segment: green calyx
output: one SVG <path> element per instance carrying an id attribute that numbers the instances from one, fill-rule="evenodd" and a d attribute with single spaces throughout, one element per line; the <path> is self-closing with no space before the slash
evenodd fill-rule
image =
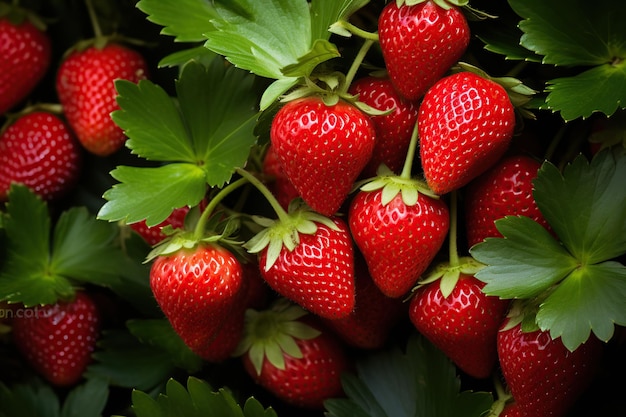
<path id="1" fill-rule="evenodd" d="M 468 6 L 469 0 L 433 0 L 435 4 L 436 4 L 440 7 L 445 10 L 449 10 L 453 7 L 463 7 Z M 396 5 L 399 7 L 403 5 L 409 6 L 413 6 L 419 4 L 424 3 L 429 0 L 396 0 Z"/>
<path id="2" fill-rule="evenodd" d="M 276 301 L 268 310 L 258 311 L 250 309 L 246 312 L 244 334 L 240 343 L 232 356 L 248 355 L 258 376 L 261 373 L 264 361 L 267 359 L 275 368 L 285 370 L 285 354 L 294 358 L 302 358 L 302 353 L 296 341 L 313 339 L 319 336 L 321 332 L 298 320 L 308 314 L 305 310 L 286 299 L 282 298 Z"/>
<path id="3" fill-rule="evenodd" d="M 440 290 L 444 298 L 448 297 L 452 292 L 461 275 L 461 274 L 473 276 L 481 269 L 486 266 L 470 257 L 461 257 L 454 264 L 451 262 L 442 263 L 437 265 L 419 281 L 413 291 L 421 287 L 436 281 L 440 279 Z"/>
<path id="4" fill-rule="evenodd" d="M 267 253 L 265 265 L 263 266 L 266 271 L 272 267 L 278 258 L 283 248 L 292 251 L 296 248 L 300 241 L 300 234 L 308 234 L 312 235 L 316 233 L 319 224 L 322 224 L 334 230 L 338 230 L 337 226 L 331 219 L 311 210 L 301 200 L 295 199 L 290 206 L 288 213 L 275 220 L 259 216 L 252 216 L 253 220 L 259 225 L 265 228 L 243 245 L 251 253 L 258 253 L 267 248 Z"/>
<path id="5" fill-rule="evenodd" d="M 424 181 L 412 178 L 406 178 L 402 176 L 395 175 L 387 166 L 383 164 L 377 169 L 377 177 L 361 186 L 360 191 L 371 192 L 381 190 L 381 204 L 384 206 L 388 204 L 400 193 L 403 201 L 406 206 L 414 206 L 418 201 L 419 193 L 435 199 L 439 198 L 427 185 Z"/>

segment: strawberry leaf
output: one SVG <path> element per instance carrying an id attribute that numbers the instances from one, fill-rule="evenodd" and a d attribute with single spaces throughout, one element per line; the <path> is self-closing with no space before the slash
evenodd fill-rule
<path id="1" fill-rule="evenodd" d="M 565 168 L 562 175 L 554 165 L 547 162 L 542 165 L 537 177 L 533 183 L 535 187 L 534 196 L 540 211 L 570 253 L 583 265 L 596 263 L 612 259 L 626 252 L 626 188 L 623 183 L 626 176 L 626 154 L 619 152 L 602 151 L 590 162 L 583 156 L 579 156 Z"/>
<path id="2" fill-rule="evenodd" d="M 223 186 L 231 177 L 236 167 L 244 165 L 255 139 L 253 131 L 257 116 L 255 105 L 257 98 L 251 91 L 253 79 L 250 75 L 225 65 L 219 56 L 207 67 L 193 61 L 185 65 L 176 84 L 178 103 L 171 99 L 162 88 L 148 81 L 137 84 L 121 81 L 116 84 L 119 95 L 118 100 L 121 109 L 113 113 L 112 118 L 128 135 L 127 145 L 133 152 L 145 159 L 170 163 L 159 167 L 119 167 L 110 173 L 121 184 L 116 184 L 103 195 L 107 200 L 98 213 L 99 218 L 110 221 L 125 220 L 130 223 L 146 219 L 148 226 L 155 225 L 166 219 L 176 207 L 197 205 L 204 196 L 207 186 Z"/>
<path id="3" fill-rule="evenodd" d="M 487 283 L 483 290 L 488 294 L 509 298 L 528 298 L 539 296 L 542 301 L 536 313 L 536 324 L 543 330 L 549 330 L 553 338 L 561 337 L 565 346 L 572 350 L 586 341 L 591 331 L 600 339 L 606 341 L 612 337 L 615 324 L 622 325 L 626 324 L 626 314 L 623 308 L 623 301 L 626 294 L 626 273 L 624 265 L 613 261 L 626 253 L 626 190 L 623 186 L 623 180 L 626 176 L 626 155 L 622 150 L 610 151 L 606 149 L 589 162 L 581 155 L 561 172 L 549 162 L 544 163 L 535 181 L 535 199 L 543 215 L 562 242 L 557 242 L 548 231 L 529 218 L 509 216 L 495 222 L 504 238 L 490 238 L 472 248 L 470 252 L 473 257 L 487 266 L 476 274 L 477 278 Z"/>
<path id="4" fill-rule="evenodd" d="M 347 399 L 330 399 L 325 402 L 328 417 L 379 417 L 390 416 L 399 417 L 432 416 L 450 417 L 462 415 L 468 417 L 483 416 L 494 400 L 489 393 L 483 392 L 476 393 L 467 391 L 460 392 L 461 385 L 454 366 L 447 357 L 424 338 L 414 335 L 408 342 L 406 352 L 395 349 L 369 355 L 356 363 L 356 376 L 348 374 L 342 380 Z"/>
<path id="5" fill-rule="evenodd" d="M 96 378 L 90 378 L 83 385 L 79 385 L 70 391 L 65 400 L 61 409 L 60 417 L 73 417 L 79 415 L 82 417 L 101 417 L 109 396 L 108 381 Z"/>
<path id="6" fill-rule="evenodd" d="M 171 376 L 176 368 L 171 359 L 171 354 L 165 350 L 142 343 L 127 331 L 117 330 L 105 330 L 98 342 L 98 348 L 93 354 L 94 362 L 90 364 L 85 374 L 87 378 L 101 378 L 109 381 L 110 385 L 114 386 L 144 390 L 154 390 L 158 392 L 165 380 Z"/>
<path id="7" fill-rule="evenodd" d="M 224 389 L 214 391 L 208 383 L 195 377 L 188 377 L 187 382 L 187 389 L 174 379 L 170 379 L 167 383 L 165 392 L 154 398 L 143 392 L 135 390 L 132 395 L 133 411 L 137 417 L 175 417 L 183 415 L 187 417 L 275 417 L 276 413 L 270 408 L 264 409 L 256 399 L 252 398 L 247 400 L 243 409 L 230 392 Z"/>
<path id="8" fill-rule="evenodd" d="M 123 259 L 120 249 L 113 244 L 117 234 L 116 226 L 97 221 L 82 207 L 72 207 L 60 215 L 53 230 L 46 203 L 41 200 L 26 187 L 16 185 L 11 188 L 5 221 L 6 234 L 8 246 L 5 263 L 0 267 L 0 298 L 13 302 L 21 302 L 27 307 L 36 305 L 53 304 L 60 298 L 71 298 L 74 293 L 74 286 L 79 282 L 87 282 L 107 286 L 117 282 L 124 266 L 124 262 L 114 263 L 111 259 Z"/>
<path id="9" fill-rule="evenodd" d="M 509 3 L 515 12 L 524 19 L 518 24 L 523 33 L 519 41 L 522 46 L 542 56 L 542 63 L 560 66 L 590 68 L 576 75 L 569 76 L 548 81 L 546 103 L 549 109 L 560 112 L 564 120 L 569 121 L 580 117 L 585 118 L 598 111 L 610 116 L 619 107 L 624 108 L 625 104 L 623 98 L 626 94 L 626 62 L 626 29 L 622 23 L 626 18 L 626 9 L 622 7 L 614 8 L 612 0 L 601 0 L 592 7 L 585 7 L 584 3 L 564 0 L 546 2 L 541 0 L 510 0 Z"/>
<path id="10" fill-rule="evenodd" d="M 176 41 L 181 42 L 197 42 L 205 39 L 204 34 L 214 29 L 210 20 L 216 16 L 212 3 L 202 0 L 140 0 L 135 6 L 149 16 L 146 18 L 151 22 L 165 27 L 161 30 L 162 35 L 174 36 Z"/>
<path id="11" fill-rule="evenodd" d="M 171 360 L 174 365 L 191 373 L 196 372 L 202 368 L 202 360 L 192 352 L 173 329 L 170 324 L 166 319 L 158 319 L 140 320 L 136 320 L 131 320 L 126 323 L 128 328 L 133 335 L 143 343 L 163 349 L 171 355 Z"/>

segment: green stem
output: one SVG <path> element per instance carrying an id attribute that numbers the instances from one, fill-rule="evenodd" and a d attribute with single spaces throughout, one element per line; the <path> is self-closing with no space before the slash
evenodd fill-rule
<path id="1" fill-rule="evenodd" d="M 374 32 L 369 32 L 362 29 L 344 20 L 340 22 L 341 27 L 347 30 L 354 35 L 355 35 L 366 40 L 370 40 L 374 42 L 378 42 L 379 38 L 378 33 Z"/>
<path id="2" fill-rule="evenodd" d="M 222 189 L 210 200 L 205 209 L 202 213 L 198 221 L 194 230 L 194 237 L 197 241 L 201 238 L 205 230 L 206 225 L 210 217 L 215 209 L 223 199 L 233 191 L 248 182 L 246 178 L 240 178 Z"/>
<path id="3" fill-rule="evenodd" d="M 352 63 L 346 75 L 345 83 L 342 87 L 341 93 L 346 93 L 348 90 L 352 82 L 364 59 L 372 45 L 373 45 L 374 41 L 370 39 L 366 39 L 360 49 Z"/>
<path id="4" fill-rule="evenodd" d="M 563 125 L 559 130 L 554 137 L 550 143 L 546 151 L 544 156 L 546 160 L 551 160 L 553 156 L 555 151 L 559 145 L 567 130 L 567 125 Z"/>
<path id="5" fill-rule="evenodd" d="M 449 265 L 454 268 L 460 264 L 459 259 L 457 244 L 457 217 L 458 207 L 457 191 L 452 191 L 450 194 L 450 216 L 449 239 Z"/>
<path id="6" fill-rule="evenodd" d="M 86 2 L 87 10 L 89 15 L 93 30 L 94 34 L 94 37 L 97 39 L 102 38 L 102 33 L 95 11 L 93 5 L 92 0 L 85 0 Z"/>
<path id="7" fill-rule="evenodd" d="M 285 211 L 276 198 L 266 186 L 252 174 L 245 170 L 241 168 L 236 168 L 236 172 L 246 179 L 259 190 L 266 199 L 273 209 L 281 222 L 287 222 L 289 219 L 289 214 Z"/>
<path id="8" fill-rule="evenodd" d="M 419 137 L 418 134 L 418 126 L 416 121 L 413 129 L 412 134 L 404 164 L 400 177 L 404 179 L 410 179 L 412 174 L 412 170 L 415 154 L 417 147 Z"/>

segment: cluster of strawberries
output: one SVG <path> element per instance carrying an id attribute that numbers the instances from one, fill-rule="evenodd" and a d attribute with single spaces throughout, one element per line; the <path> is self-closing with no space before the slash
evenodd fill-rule
<path id="1" fill-rule="evenodd" d="M 457 193 L 464 208 L 468 248 L 489 236 L 499 236 L 493 221 L 506 215 L 525 215 L 548 227 L 533 201 L 532 184 L 541 163 L 527 155 L 507 155 L 516 124 L 515 108 L 505 87 L 489 76 L 465 66 L 458 71 L 450 71 L 464 54 L 470 39 L 469 27 L 460 7 L 425 1 L 411 6 L 390 1 L 379 16 L 378 33 L 388 77 L 363 77 L 350 85 L 351 96 L 382 113 L 370 116 L 345 99 L 331 105 L 315 94 L 282 103 L 271 124 L 271 142 L 265 156 L 262 177 L 274 179 L 266 184 L 277 199 L 278 220 L 258 219 L 263 230 L 244 245 L 251 255 L 243 259 L 218 242 L 205 242 L 154 257 L 149 280 L 156 300 L 176 332 L 193 352 L 208 362 L 221 362 L 233 356 L 241 357 L 249 374 L 274 395 L 295 406 L 321 409 L 325 399 L 342 395 L 341 374 L 352 367 L 348 348 L 381 349 L 396 325 L 408 317 L 416 329 L 445 353 L 466 375 L 481 379 L 490 377 L 498 366 L 514 399 L 501 416 L 564 416 L 589 381 L 603 346 L 594 338 L 573 353 L 543 331 L 522 332 L 519 321 L 510 323 L 510 301 L 484 295 L 483 284 L 473 276 L 479 265 L 450 251 L 448 263 L 435 264 L 447 239 L 456 245 Z M 0 201 L 13 181 L 27 184 L 45 198 L 57 198 L 70 188 L 79 170 L 80 151 L 73 137 L 89 152 L 105 156 L 115 152 L 124 143 L 124 135 L 108 116 L 115 108 L 114 79 L 123 78 L 136 82 L 148 73 L 142 58 L 121 44 L 111 42 L 104 45 L 87 44 L 70 52 L 58 68 L 57 89 L 63 115 L 39 111 L 19 115 L 0 137 Z M 21 102 L 50 66 L 47 38 L 26 19 L 16 22 L 3 18 L 0 27 L 11 68 L 21 68 L 26 82 L 1 82 L 0 112 L 5 112 Z M 133 226 L 153 246 L 165 239 L 163 226 L 182 227 L 183 208 L 157 227 Z M 412 175 L 417 147 L 423 180 Z M 52 381 L 67 384 L 79 377 L 59 379 L 39 365 Z M 15 331 L 18 342 L 23 337 L 16 319 Z"/>

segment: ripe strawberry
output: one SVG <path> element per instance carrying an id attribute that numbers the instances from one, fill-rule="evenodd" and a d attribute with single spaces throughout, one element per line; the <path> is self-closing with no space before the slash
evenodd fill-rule
<path id="1" fill-rule="evenodd" d="M 462 187 L 495 164 L 507 150 L 513 134 L 515 125 L 515 115 L 514 108 L 505 89 L 498 83 L 468 71 L 463 71 L 443 78 L 430 88 L 423 98 L 418 119 L 421 161 L 427 183 L 435 193 L 442 195 Z"/>
<path id="2" fill-rule="evenodd" d="M 268 186 L 270 190 L 276 197 L 278 201 L 284 209 L 288 208 L 291 201 L 299 196 L 298 192 L 286 176 L 276 153 L 271 145 L 267 149 L 263 162 L 263 172 L 272 178 L 272 180 Z"/>
<path id="3" fill-rule="evenodd" d="M 238 350 L 242 357 L 243 367 L 256 382 L 281 400 L 289 404 L 308 409 L 323 409 L 323 402 L 327 399 L 343 396 L 341 374 L 351 369 L 351 365 L 343 344 L 331 333 L 324 330 L 317 317 L 309 315 L 297 306 L 287 303 L 281 298 L 271 309 L 261 311 L 249 310 L 247 318 L 244 340 Z"/>
<path id="4" fill-rule="evenodd" d="M 506 320 L 497 338 L 498 355 L 503 376 L 519 409 L 519 416 L 524 417 L 562 417 L 566 415 L 577 399 L 589 386 L 594 376 L 603 352 L 603 344 L 592 335 L 589 340 L 571 353 L 559 339 L 552 339 L 548 331 L 537 330 L 523 333 L 520 323 L 510 327 Z"/>
<path id="5" fill-rule="evenodd" d="M 42 111 L 35 111 L 21 116 L 6 128 L 0 137 L 0 201 L 6 201 L 8 192 L 12 182 L 24 184 L 44 199 L 49 200 L 58 199 L 67 193 L 76 183 L 81 167 L 81 149 L 72 132 L 66 124 L 54 114 Z"/>
<path id="6" fill-rule="evenodd" d="M 326 216 L 332 215 L 339 209 L 349 193 L 354 182 L 371 157 L 375 143 L 375 130 L 370 118 L 356 107 L 342 100 L 331 106 L 325 104 L 321 97 L 311 96 L 287 102 L 277 113 L 273 119 L 270 132 L 272 145 L 287 177 L 307 204 L 314 210 Z"/>
<path id="7" fill-rule="evenodd" d="M 211 343 L 237 304 L 241 302 L 245 294 L 245 288 L 241 265 L 232 253 L 217 244 L 200 244 L 192 248 L 183 248 L 172 254 L 163 254 L 156 257 L 150 271 L 150 286 L 157 302 L 174 329 L 191 350 L 201 355 L 204 348 Z"/>
<path id="8" fill-rule="evenodd" d="M 51 54 L 51 43 L 47 33 L 34 25 L 28 18 L 28 13 L 22 10 L 15 12 L 13 8 L 11 16 L 0 16 L 0 55 L 2 59 L 0 63 L 0 115 L 11 109 L 27 97 L 44 76 L 50 66 Z"/>
<path id="9" fill-rule="evenodd" d="M 398 193 L 388 202 L 383 202 L 384 188 L 379 188 L 372 191 L 359 191 L 352 201 L 349 210 L 348 220 L 354 241 L 366 260 L 372 279 L 384 295 L 395 298 L 401 297 L 409 291 L 437 254 L 446 238 L 449 227 L 449 211 L 445 201 L 433 198 L 420 192 L 415 203 L 407 204 L 403 198 L 403 193 Z"/>
<path id="10" fill-rule="evenodd" d="M 362 178 L 375 176 L 379 166 L 382 162 L 393 172 L 399 172 L 403 166 L 409 146 L 413 129 L 417 119 L 419 107 L 417 102 L 406 100 L 397 93 L 390 79 L 369 76 L 357 80 L 351 84 L 349 91 L 352 95 L 357 95 L 360 101 L 378 110 L 384 111 L 390 109 L 394 109 L 391 113 L 382 115 L 374 115 L 370 116 L 376 130 L 376 142 L 372 156 L 361 174 Z"/>
<path id="11" fill-rule="evenodd" d="M 485 284 L 469 274 L 460 274 L 458 281 L 448 296 L 444 298 L 439 280 L 417 288 L 410 303 L 409 317 L 416 329 L 443 352 L 465 373 L 476 378 L 486 378 L 490 376 L 497 361 L 496 340 L 499 328 L 507 312 L 509 301 L 486 295 L 481 291 Z"/>
<path id="12" fill-rule="evenodd" d="M 124 79 L 135 83 L 146 77 L 148 72 L 147 65 L 141 54 L 120 44 L 108 43 L 102 48 L 92 45 L 82 49 L 74 49 L 65 58 L 59 68 L 56 79 L 56 90 L 68 122 L 85 148 L 94 155 L 105 156 L 113 154 L 122 147 L 126 139 L 124 132 L 111 119 L 110 114 L 119 108 L 116 102 L 117 93 L 114 84 L 116 79 Z"/>
<path id="13" fill-rule="evenodd" d="M 487 171 L 471 182 L 467 187 L 465 197 L 465 217 L 467 240 L 470 247 L 480 242 L 487 237 L 502 237 L 495 226 L 495 221 L 508 215 L 523 215 L 531 218 L 548 229 L 550 228 L 537 206 L 533 196 L 533 182 L 541 166 L 540 162 L 530 156 L 522 155 L 513 155 L 502 159 Z"/>
<path id="14" fill-rule="evenodd" d="M 359 256 L 359 261 L 355 265 L 355 307 L 353 312 L 345 318 L 331 320 L 323 319 L 324 324 L 338 335 L 348 345 L 361 349 L 378 349 L 383 347 L 387 341 L 393 329 L 406 315 L 406 305 L 402 300 L 385 296 L 372 281 L 364 261 Z"/>
<path id="15" fill-rule="evenodd" d="M 281 248 L 277 259 L 267 267 L 269 250 L 274 250 L 271 244 L 260 251 L 259 262 L 262 277 L 277 293 L 289 299 L 315 314 L 325 318 L 335 319 L 348 316 L 353 310 L 355 302 L 354 253 L 351 236 L 345 222 L 338 217 L 326 222 L 316 222 L 316 230 L 314 234 L 300 233 L 297 245 L 291 250 L 285 247 Z"/>
<path id="16" fill-rule="evenodd" d="M 16 347 L 27 359 L 33 368 L 52 384 L 58 386 L 70 386 L 77 383 L 91 360 L 91 354 L 95 347 L 99 332 L 100 324 L 100 315 L 95 303 L 86 292 L 77 292 L 74 300 L 45 306 L 25 309 L 13 319 L 13 336 Z"/>
<path id="17" fill-rule="evenodd" d="M 381 48 L 388 74 L 398 92 L 408 100 L 417 100 L 461 58 L 468 46 L 470 38 L 470 30 L 465 17 L 459 8 L 451 5 L 447 10 L 432 1 L 426 1 L 410 6 L 392 0 L 381 12 L 378 22 L 378 30 Z"/>
<path id="18" fill-rule="evenodd" d="M 499 417 L 522 417 L 522 415 L 519 406 L 514 402 L 506 405 L 502 411 L 499 415 Z"/>

